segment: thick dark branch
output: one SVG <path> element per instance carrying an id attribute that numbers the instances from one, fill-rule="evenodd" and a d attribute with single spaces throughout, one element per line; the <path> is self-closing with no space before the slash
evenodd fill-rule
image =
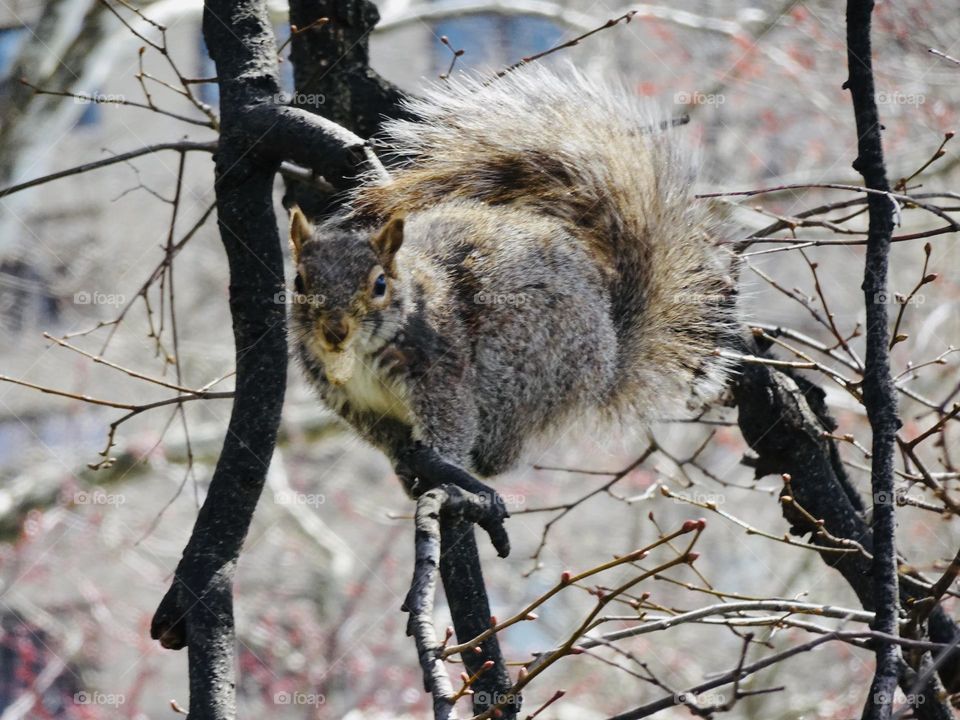
<path id="1" fill-rule="evenodd" d="M 379 19 L 377 8 L 368 0 L 290 0 L 290 23 L 299 29 L 292 35 L 290 43 L 290 59 L 293 66 L 296 91 L 292 99 L 295 107 L 326 118 L 367 140 L 376 134 L 385 118 L 403 116 L 402 95 L 398 88 L 381 78 L 369 65 L 369 35 Z M 297 203 L 310 217 L 319 217 L 336 209 L 344 194 L 356 181 L 354 175 L 328 178 L 334 188 L 327 194 L 294 182 L 288 183 L 288 196 L 284 201 Z"/>
<path id="2" fill-rule="evenodd" d="M 854 591 L 865 609 L 876 611 L 871 557 L 876 553 L 874 531 L 865 519 L 865 509 L 855 489 L 848 479 L 835 444 L 827 435 L 836 429 L 836 423 L 827 413 L 823 391 L 801 377 L 792 378 L 776 369 L 763 365 L 746 364 L 741 366 L 734 392 L 739 411 L 738 421 L 745 440 L 757 454 L 756 473 L 758 477 L 770 474 L 789 474 L 791 501 L 782 503 L 782 510 L 796 535 L 812 534 L 812 543 L 833 548 L 832 538 L 854 540 L 868 553 L 822 553 L 823 562 L 839 571 Z M 937 644 L 950 645 L 960 637 L 960 630 L 938 604 L 932 610 L 928 621 L 930 639 Z M 940 668 L 940 675 L 949 690 L 957 689 L 960 654 L 952 651 Z M 905 578 L 900 587 L 900 595 L 906 601 L 925 597 L 930 593 L 927 585 Z M 944 708 L 936 693 L 924 692 L 920 717 L 937 718 Z M 760 348 L 749 347 L 751 353 L 764 354 Z M 911 685 L 906 681 L 904 692 L 909 694 Z M 823 523 L 810 523 L 810 516 Z M 797 505 L 806 512 L 799 514 Z"/>
<path id="3" fill-rule="evenodd" d="M 267 104 L 252 107 L 248 121 L 250 136 L 261 136 L 255 147 L 260 158 L 267 162 L 291 161 L 315 172 L 334 175 L 331 183 L 348 173 L 355 174 L 358 163 L 370 160 L 372 156 L 366 152 L 364 140 L 342 127 L 321 117 L 296 108 Z M 183 140 L 150 145 L 52 173 L 0 189 L 0 198 L 63 178 L 96 170 L 150 154 L 171 150 L 183 153 L 195 151 L 215 153 L 218 146 L 217 141 L 202 142 Z M 293 178 L 300 179 L 297 168 L 290 166 L 286 174 Z"/>
<path id="4" fill-rule="evenodd" d="M 294 99 L 296 105 L 323 116 L 365 138 L 369 138 L 377 132 L 384 117 L 396 117 L 403 114 L 400 104 L 403 96 L 400 90 L 379 76 L 369 65 L 369 36 L 379 20 L 379 13 L 375 5 L 367 0 L 293 0 L 290 4 L 290 23 L 300 28 L 311 28 L 293 35 L 290 45 L 290 58 L 294 68 L 294 76 L 297 92 Z M 323 17 L 327 22 L 317 23 Z"/>
<path id="5" fill-rule="evenodd" d="M 863 177 L 867 188 L 877 191 L 868 196 L 869 220 L 863 288 L 866 308 L 866 353 L 863 386 L 864 403 L 872 430 L 872 468 L 874 560 L 872 570 L 876 630 L 891 634 L 897 631 L 899 600 L 895 529 L 894 460 L 896 433 L 899 427 L 896 398 L 889 365 L 889 334 L 886 298 L 889 250 L 893 228 L 894 206 L 889 196 L 881 194 L 890 191 L 883 156 L 880 120 L 876 103 L 871 52 L 871 18 L 874 0 L 849 0 L 847 6 L 848 79 L 845 85 L 851 92 L 858 136 L 858 156 L 852 165 Z M 877 645 L 874 680 L 863 716 L 872 720 L 886 720 L 891 717 L 894 691 L 898 682 L 899 654 L 894 645 Z"/>
<path id="6" fill-rule="evenodd" d="M 236 563 L 258 500 L 275 445 L 285 387 L 287 363 L 284 306 L 273 299 L 284 286 L 283 258 L 272 201 L 273 179 L 285 155 L 311 157 L 311 169 L 322 174 L 342 172 L 353 143 L 348 134 L 289 111 L 281 103 L 273 32 L 263 0 L 209 0 L 205 7 L 203 25 L 205 41 L 216 66 L 220 85 L 221 135 L 216 155 L 216 188 L 219 225 L 230 268 L 230 303 L 237 359 L 235 401 L 223 447 L 207 495 L 171 587 L 154 616 L 151 633 L 167 647 L 189 646 L 191 720 L 224 720 L 234 717 L 232 582 Z M 292 140 L 302 132 L 301 143 L 316 146 L 307 153 Z"/>
<path id="7" fill-rule="evenodd" d="M 357 175 L 357 168 L 365 161 L 371 162 L 376 169 L 381 169 L 379 162 L 369 149 L 365 140 L 331 121 L 302 109 L 288 106 L 260 105 L 252 109 L 247 119 L 249 133 L 258 135 L 257 151 L 265 161 L 274 162 L 289 160 L 315 171 L 322 169 L 325 179 L 335 187 L 342 185 L 345 177 Z"/>
<path id="8" fill-rule="evenodd" d="M 464 641 L 474 638 L 490 627 L 491 617 L 472 526 L 487 513 L 486 502 L 454 485 L 444 485 L 425 492 L 418 500 L 416 516 L 416 561 L 413 580 L 403 608 L 410 613 L 407 632 L 415 638 L 426 690 L 432 695 L 435 719 L 452 717 L 454 704 L 459 693 L 454 693 L 444 662 L 444 644 L 438 640 L 433 618 L 433 604 L 438 569 L 442 575 L 458 639 Z M 480 714 L 501 703 L 510 687 L 510 682 L 496 636 L 492 635 L 478 644 L 479 654 L 471 650 L 461 653 L 469 679 L 475 713 Z M 514 718 L 518 709 L 511 704 L 502 711 L 501 717 Z"/>
<path id="9" fill-rule="evenodd" d="M 467 515 L 463 509 L 453 508 L 452 512 L 442 512 L 440 525 L 441 541 L 440 571 L 457 639 L 464 642 L 476 637 L 490 626 L 492 619 L 473 526 L 478 518 Z M 519 711 L 519 699 L 509 694 L 511 683 L 497 637 L 493 635 L 479 644 L 479 652 L 466 652 L 461 655 L 467 675 L 478 678 L 471 684 L 474 714 L 480 715 L 495 706 L 501 705 L 499 717 L 503 720 L 513 720 Z M 471 509 L 487 508 L 485 503 L 471 505 Z"/>
<path id="10" fill-rule="evenodd" d="M 427 496 L 440 488 L 443 500 L 439 523 L 440 559 L 439 566 L 458 641 L 466 643 L 490 628 L 491 618 L 489 604 L 473 527 L 476 522 L 488 532 L 495 547 L 503 557 L 509 553 L 509 540 L 502 523 L 505 515 L 500 496 L 459 468 L 444 462 L 434 451 L 418 445 L 400 460 L 404 476 L 417 477 L 420 491 Z M 506 720 L 514 718 L 519 710 L 519 699 L 508 696 L 511 683 L 496 635 L 492 634 L 479 643 L 480 652 L 462 651 L 461 656 L 468 675 L 477 679 L 472 683 L 474 710 L 478 715 L 502 703 L 501 716 Z M 418 532 L 434 526 L 424 524 L 430 516 L 422 511 L 418 502 Z M 423 665 L 422 641 L 418 638 L 418 650 Z M 432 691 L 436 708 L 437 695 Z"/>

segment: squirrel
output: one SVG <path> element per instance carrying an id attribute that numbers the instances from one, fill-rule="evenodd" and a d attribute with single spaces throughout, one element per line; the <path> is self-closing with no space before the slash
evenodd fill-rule
<path id="1" fill-rule="evenodd" d="M 717 350 L 736 337 L 737 311 L 731 263 L 717 246 L 722 226 L 715 214 L 692 198 L 693 164 L 666 123 L 658 123 L 644 103 L 624 89 L 592 79 L 569 67 L 564 73 L 529 65 L 490 82 L 468 77 L 447 81 L 404 103 L 411 119 L 387 121 L 383 141 L 396 161 L 389 178 L 363 178 L 344 209 L 315 227 L 296 206 L 291 212 L 290 237 L 296 272 L 290 327 L 297 358 L 324 402 L 368 441 L 386 453 L 409 488 L 416 480 L 410 458 L 417 447 L 464 478 L 494 476 L 514 466 L 532 440 L 550 435 L 584 415 L 645 424 L 689 399 L 708 399 L 723 387 L 729 368 Z M 465 481 L 468 490 L 487 487 Z"/>

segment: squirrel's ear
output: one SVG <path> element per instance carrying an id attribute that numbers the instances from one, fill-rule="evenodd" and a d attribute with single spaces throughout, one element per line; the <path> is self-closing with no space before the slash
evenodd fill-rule
<path id="1" fill-rule="evenodd" d="M 403 241 L 404 225 L 404 217 L 396 216 L 389 220 L 385 226 L 375 235 L 372 242 L 375 250 L 381 259 L 381 263 L 388 273 L 392 275 L 394 271 L 394 258 Z"/>
<path id="2" fill-rule="evenodd" d="M 291 209 L 290 214 L 290 224 L 289 229 L 290 241 L 293 254 L 294 262 L 298 264 L 303 243 L 311 237 L 313 232 L 313 227 L 298 206 L 294 205 Z"/>

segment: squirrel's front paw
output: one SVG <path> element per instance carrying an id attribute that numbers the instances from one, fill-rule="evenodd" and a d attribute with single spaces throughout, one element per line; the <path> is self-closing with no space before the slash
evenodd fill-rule
<path id="1" fill-rule="evenodd" d="M 476 496 L 481 500 L 482 512 L 480 517 L 475 518 L 475 522 L 489 535 L 492 543 L 501 557 L 507 557 L 510 551 L 510 545 L 504 522 L 509 516 L 504 500 L 495 490 L 475 478 L 469 473 L 458 466 L 443 459 L 432 449 L 418 443 L 397 458 L 396 470 L 411 494 L 416 497 L 431 489 L 450 483 Z"/>
<path id="2" fill-rule="evenodd" d="M 447 482 L 452 483 L 480 500 L 480 515 L 473 520 L 487 533 L 499 557 L 507 557 L 510 552 L 510 543 L 508 535 L 503 523 L 509 516 L 505 502 L 498 492 L 458 468 L 453 468 L 458 471 L 447 478 Z"/>

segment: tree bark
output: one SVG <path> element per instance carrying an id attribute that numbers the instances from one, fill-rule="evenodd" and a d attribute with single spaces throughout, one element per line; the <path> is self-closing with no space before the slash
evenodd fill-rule
<path id="1" fill-rule="evenodd" d="M 379 130 L 384 118 L 405 116 L 401 103 L 403 95 L 399 89 L 379 76 L 369 65 L 369 36 L 379 19 L 378 9 L 369 0 L 290 0 L 290 24 L 299 30 L 293 34 L 290 45 L 290 60 L 292 64 L 296 91 L 293 96 L 293 105 L 324 117 L 366 139 L 373 137 Z M 331 212 L 357 179 L 346 177 L 333 182 L 337 192 L 330 194 L 318 193 L 316 189 L 299 183 L 288 183 L 287 203 L 296 202 L 310 218 Z"/>
<path id="2" fill-rule="evenodd" d="M 896 549 L 896 506 L 894 492 L 894 450 L 899 423 L 896 398 L 889 366 L 890 333 L 888 325 L 887 298 L 888 257 L 893 228 L 893 200 L 887 196 L 872 192 L 868 198 L 869 222 L 863 284 L 866 313 L 866 350 L 863 390 L 864 403 L 872 431 L 872 469 L 874 558 L 872 570 L 875 617 L 874 630 L 892 634 L 897 632 L 900 609 Z M 848 77 L 845 87 L 850 90 L 854 109 L 858 139 L 858 155 L 852 166 L 863 176 L 866 188 L 889 192 L 883 155 L 880 120 L 876 103 L 872 66 L 871 31 L 872 0 L 849 0 L 847 7 L 847 31 Z M 882 644 L 877 646 L 875 676 L 863 717 L 873 720 L 886 720 L 891 717 L 894 691 L 897 685 L 900 651 L 894 644 Z"/>
<path id="3" fill-rule="evenodd" d="M 232 589 L 235 567 L 273 455 L 284 395 L 287 367 L 285 305 L 276 298 L 285 286 L 283 258 L 272 201 L 273 178 L 282 160 L 293 159 L 323 174 L 346 175 L 356 164 L 363 143 L 352 134 L 310 114 L 281 106 L 275 40 L 263 0 L 209 0 L 204 7 L 203 30 L 207 46 L 216 64 L 220 90 L 221 135 L 216 156 L 216 192 L 219 227 L 230 270 L 230 303 L 236 352 L 236 394 L 226 437 L 208 492 L 172 584 L 154 616 L 150 634 L 169 648 L 189 646 L 190 712 L 191 720 L 226 720 L 236 717 L 233 666 L 234 635 Z"/>
<path id="4" fill-rule="evenodd" d="M 740 369 L 734 391 L 739 413 L 738 421 L 743 437 L 757 454 L 756 475 L 789 474 L 792 497 L 800 507 L 823 524 L 822 529 L 832 537 L 856 541 L 867 553 L 876 554 L 876 531 L 867 523 L 863 503 L 847 477 L 834 441 L 823 435 L 836 429 L 836 423 L 828 414 L 822 390 L 807 380 L 762 365 L 744 364 Z M 860 553 L 839 554 L 826 552 L 820 555 L 825 563 L 840 572 L 857 595 L 865 610 L 877 611 L 872 562 Z M 960 629 L 941 607 L 933 608 L 928 623 L 930 640 L 948 645 L 960 638 Z M 940 720 L 951 717 L 949 708 L 930 683 L 913 706 L 921 720 Z M 810 536 L 814 544 L 830 547 L 837 546 L 787 502 L 781 506 L 794 534 Z M 949 691 L 960 690 L 960 652 L 953 651 L 939 670 L 939 676 Z M 903 582 L 898 592 L 904 601 L 925 597 L 928 593 L 922 586 Z M 910 694 L 912 683 L 898 659 L 895 680 L 899 679 L 905 694 Z M 747 353 L 763 355 L 763 348 L 748 348 Z"/>

